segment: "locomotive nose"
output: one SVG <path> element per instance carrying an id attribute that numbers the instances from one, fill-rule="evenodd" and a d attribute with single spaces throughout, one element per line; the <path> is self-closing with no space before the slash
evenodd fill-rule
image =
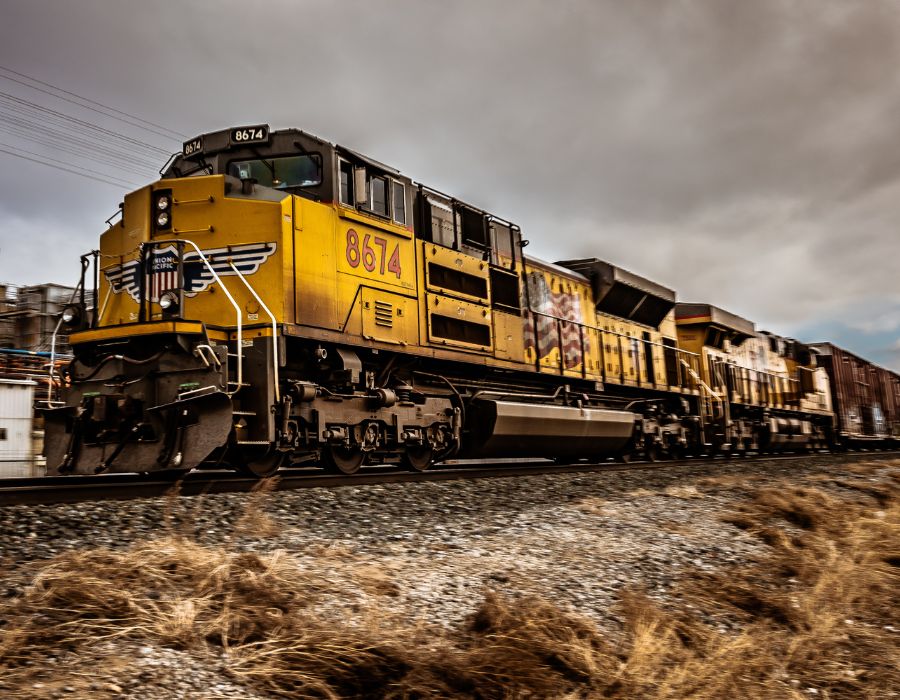
<path id="1" fill-rule="evenodd" d="M 93 352 L 80 343 L 81 357 L 70 364 L 67 373 L 72 385 L 67 406 L 45 410 L 45 448 L 49 473 L 89 474 L 110 471 L 150 472 L 171 469 L 190 469 L 202 463 L 215 448 L 224 445 L 232 428 L 233 408 L 222 366 L 226 349 L 214 350 L 199 333 L 193 336 L 163 332 L 172 322 L 155 322 L 136 327 L 152 333 L 138 342 L 119 343 L 119 354 L 97 358 L 97 353 L 110 342 L 116 332 L 104 330 L 85 331 L 80 335 L 95 338 Z"/>

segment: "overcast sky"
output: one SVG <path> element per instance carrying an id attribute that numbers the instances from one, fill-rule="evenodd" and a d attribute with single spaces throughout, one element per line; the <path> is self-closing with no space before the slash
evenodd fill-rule
<path id="1" fill-rule="evenodd" d="M 249 122 L 301 128 L 394 165 L 412 177 L 518 222 L 532 244 L 528 253 L 552 260 L 588 256 L 606 259 L 676 289 L 681 300 L 712 302 L 770 329 L 811 341 L 830 340 L 900 370 L 900 1 L 660 0 L 453 2 L 222 1 L 0 0 L 0 65 L 151 122 L 158 133 L 107 118 L 7 79 L 16 75 L 0 72 L 0 148 L 35 157 L 51 155 L 114 185 L 81 177 L 0 152 L 0 282 L 74 282 L 78 254 L 91 248 L 130 184 L 147 183 L 166 159 L 161 153 L 180 148 L 181 137 Z M 127 162 L 116 147 L 90 160 L 76 147 L 62 153 L 24 123 L 30 102 L 142 141 Z M 62 117 L 55 128 L 85 134 L 85 127 Z"/>

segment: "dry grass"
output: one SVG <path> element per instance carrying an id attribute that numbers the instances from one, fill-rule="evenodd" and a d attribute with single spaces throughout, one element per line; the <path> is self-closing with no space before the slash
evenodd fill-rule
<path id="1" fill-rule="evenodd" d="M 262 555 L 238 551 L 235 547 L 208 547 L 175 533 L 122 552 L 99 549 L 64 554 L 42 567 L 23 596 L 0 605 L 0 686 L 8 697 L 28 697 L 34 680 L 53 672 L 40 662 L 51 650 L 90 654 L 111 640 L 172 647 L 200 654 L 219 653 L 233 678 L 261 692 L 283 697 L 497 698 L 740 699 L 810 698 L 869 698 L 887 698 L 900 687 L 897 640 L 900 627 L 900 484 L 846 479 L 829 492 L 801 485 L 762 489 L 726 519 L 763 538 L 771 546 L 767 558 L 733 570 L 692 575 L 666 607 L 637 592 L 623 595 L 620 613 L 624 629 L 615 638 L 600 631 L 593 622 L 537 598 L 509 598 L 490 593 L 460 629 L 448 633 L 413 624 L 392 611 L 401 592 L 388 571 L 340 547 L 316 551 L 334 567 L 344 566 L 357 590 L 334 591 L 335 580 L 304 567 L 302 560 L 278 551 Z M 346 594 L 356 600 L 356 613 L 342 616 L 319 603 Z M 262 513 L 249 512 L 242 526 L 261 527 L 266 521 Z M 676 496 L 695 498 L 693 490 Z"/>
<path id="2" fill-rule="evenodd" d="M 720 488 L 743 487 L 754 486 L 768 479 L 768 477 L 761 475 L 752 475 L 740 473 L 736 474 L 731 474 L 725 473 L 699 478 L 694 482 L 700 487 L 711 487 Z"/>
<path id="3" fill-rule="evenodd" d="M 580 511 L 590 515 L 602 516 L 606 514 L 604 508 L 605 500 L 599 497 L 593 496 L 587 496 L 574 503 L 574 507 Z"/>
<path id="4" fill-rule="evenodd" d="M 688 500 L 701 499 L 707 497 L 703 492 L 699 491 L 697 487 L 693 485 L 675 485 L 673 486 L 669 486 L 664 489 L 663 494 L 670 497 Z"/>

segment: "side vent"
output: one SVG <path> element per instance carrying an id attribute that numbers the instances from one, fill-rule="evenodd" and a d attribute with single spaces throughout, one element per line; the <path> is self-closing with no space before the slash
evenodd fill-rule
<path id="1" fill-rule="evenodd" d="M 444 296 L 429 294 L 426 299 L 428 314 L 428 331 L 429 341 L 442 345 L 457 345 L 482 352 L 492 351 L 493 342 L 493 315 L 489 307 Z"/>
<path id="2" fill-rule="evenodd" d="M 363 338 L 402 345 L 419 343 L 418 299 L 407 297 L 382 290 L 363 288 L 359 294 Z M 348 322 L 348 327 L 353 328 Z"/>
<path id="3" fill-rule="evenodd" d="M 429 261 L 428 266 L 428 281 L 431 286 L 452 292 L 486 300 L 488 292 L 488 285 L 486 279 L 458 270 L 452 269 Z"/>
<path id="4" fill-rule="evenodd" d="M 393 328 L 394 306 L 390 303 L 376 300 L 374 303 L 374 319 L 375 325 L 387 328 Z"/>
<path id="5" fill-rule="evenodd" d="M 434 337 L 472 345 L 491 346 L 491 332 L 489 326 L 464 320 L 434 314 L 431 318 L 431 332 Z"/>
<path id="6" fill-rule="evenodd" d="M 492 267 L 490 271 L 491 291 L 491 301 L 493 307 L 508 313 L 520 314 L 520 302 L 519 279 L 518 275 L 501 269 Z"/>

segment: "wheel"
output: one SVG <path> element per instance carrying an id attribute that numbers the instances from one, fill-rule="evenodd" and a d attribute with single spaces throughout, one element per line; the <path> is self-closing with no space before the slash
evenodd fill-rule
<path id="1" fill-rule="evenodd" d="M 657 444 L 652 443 L 646 445 L 644 449 L 645 458 L 649 462 L 655 462 L 659 460 L 660 456 L 659 448 Z"/>
<path id="2" fill-rule="evenodd" d="M 275 474 L 281 466 L 285 459 L 286 454 L 273 449 L 259 455 L 245 455 L 243 460 L 239 463 L 238 470 L 247 476 L 259 478 L 266 478 Z"/>
<path id="3" fill-rule="evenodd" d="M 432 448 L 428 445 L 416 446 L 407 447 L 401 457 L 401 464 L 406 468 L 412 471 L 425 471 L 430 465 L 432 461 L 434 453 Z"/>
<path id="4" fill-rule="evenodd" d="M 357 448 L 331 445 L 325 448 L 322 453 L 322 462 L 326 469 L 344 474 L 353 474 L 357 472 L 365 460 L 365 454 L 361 449 Z"/>
<path id="5" fill-rule="evenodd" d="M 620 463 L 626 464 L 630 462 L 633 454 L 629 451 L 624 451 L 615 456 L 615 460 Z"/>

